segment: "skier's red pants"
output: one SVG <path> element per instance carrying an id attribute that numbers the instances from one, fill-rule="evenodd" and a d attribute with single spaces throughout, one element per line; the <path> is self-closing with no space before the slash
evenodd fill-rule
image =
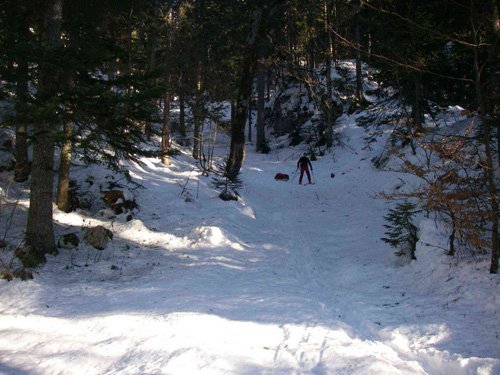
<path id="1" fill-rule="evenodd" d="M 307 175 L 309 184 L 311 184 L 311 178 L 309 170 L 307 166 L 300 166 L 300 171 L 299 184 L 302 184 L 302 178 L 303 180 L 304 171 Z"/>

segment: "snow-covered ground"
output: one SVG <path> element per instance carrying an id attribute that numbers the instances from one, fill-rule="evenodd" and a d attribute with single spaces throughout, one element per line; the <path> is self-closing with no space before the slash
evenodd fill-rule
<path id="1" fill-rule="evenodd" d="M 487 274 L 487 261 L 461 262 L 457 265 L 440 249 L 423 243 L 443 246 L 442 238 L 431 220 L 421 221 L 422 239 L 417 250 L 417 261 L 405 266 L 398 265 L 391 249 L 381 239 L 387 203 L 373 196 L 382 190 L 391 191 L 399 182 L 397 174 L 376 170 L 369 161 L 378 151 L 363 148 L 364 130 L 355 126 L 352 118 L 343 118 L 339 125 L 347 147 L 313 162 L 316 185 L 299 186 L 296 179 L 278 183 L 272 178 L 277 171 L 292 174 L 301 149 L 280 149 L 266 155 L 254 154 L 250 145 L 241 176 L 243 183 L 239 202 L 223 202 L 207 177 L 199 174 L 187 156 L 179 156 L 168 168 L 149 158 L 143 166 L 131 166 L 131 176 L 146 187 L 138 195 L 139 213 L 128 223 L 121 216 L 105 223 L 114 233 L 114 240 L 98 262 L 94 262 L 94 252 L 84 245 L 53 258 L 29 281 L 0 281 L 0 374 L 418 374 L 500 374 L 498 275 Z M 100 223 L 99 219 L 57 212 L 58 231 L 62 233 Z M 223 157 L 227 149 L 222 147 L 217 151 Z"/>

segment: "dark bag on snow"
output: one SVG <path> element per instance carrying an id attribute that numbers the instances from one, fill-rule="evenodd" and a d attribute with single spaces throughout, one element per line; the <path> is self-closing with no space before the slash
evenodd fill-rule
<path id="1" fill-rule="evenodd" d="M 277 173 L 274 178 L 275 180 L 279 180 L 288 181 L 289 179 L 289 175 L 287 174 L 281 173 Z"/>

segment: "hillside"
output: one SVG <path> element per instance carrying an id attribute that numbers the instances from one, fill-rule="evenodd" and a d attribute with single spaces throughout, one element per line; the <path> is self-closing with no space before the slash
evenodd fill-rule
<path id="1" fill-rule="evenodd" d="M 193 166 L 191 157 L 181 153 L 166 167 L 155 159 L 142 159 L 143 165 L 129 164 L 131 177 L 145 187 L 135 191 L 139 208 L 130 222 L 124 215 L 115 216 L 104 210 L 102 219 L 87 212 L 55 213 L 58 235 L 80 231 L 80 227 L 103 223 L 115 233 L 110 246 L 94 261 L 96 250 L 83 243 L 75 250 L 64 250 L 37 271 L 32 281 L 0 281 L 0 372 L 7 374 L 47 374 L 51 373 L 120 374 L 220 374 L 295 373 L 328 374 L 500 374 L 498 276 L 476 271 L 487 268 L 487 259 L 457 263 L 440 249 L 446 241 L 429 219 L 420 218 L 421 239 L 417 249 L 417 261 L 404 265 L 399 264 L 388 245 L 381 241 L 387 202 L 374 196 L 382 190 L 390 191 L 398 185 L 400 174 L 375 169 L 370 160 L 380 153 L 383 142 L 365 148 L 365 129 L 355 125 L 356 115 L 341 117 L 337 127 L 345 145 L 313 162 L 315 185 L 298 186 L 296 178 L 284 183 L 272 179 L 277 171 L 293 175 L 303 146 L 273 149 L 269 154 L 254 154 L 251 145 L 241 175 L 240 200 L 224 203 L 210 181 Z M 227 151 L 226 137 L 220 136 L 215 155 L 221 159 Z M 84 171 L 98 177 L 99 170 Z"/>

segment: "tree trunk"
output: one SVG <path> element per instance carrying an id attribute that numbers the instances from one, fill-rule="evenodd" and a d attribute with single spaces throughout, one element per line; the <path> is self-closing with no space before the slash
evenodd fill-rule
<path id="1" fill-rule="evenodd" d="M 170 91 L 167 91 L 165 95 L 164 102 L 163 117 L 162 138 L 161 145 L 162 159 L 162 164 L 167 165 L 169 164 L 168 155 L 170 144 L 170 128 L 169 124 L 170 120 L 170 114 L 171 96 Z"/>
<path id="2" fill-rule="evenodd" d="M 447 255 L 452 256 L 456 255 L 455 254 L 455 247 L 454 242 L 455 244 L 456 226 L 456 219 L 454 214 L 452 212 L 451 215 L 451 225 L 452 223 L 451 233 L 449 237 L 449 247 Z"/>
<path id="3" fill-rule="evenodd" d="M 271 69 L 267 69 L 267 73 L 266 94 L 266 100 L 269 101 L 270 99 L 270 94 L 272 82 L 272 74 Z"/>
<path id="4" fill-rule="evenodd" d="M 14 181 L 19 182 L 23 182 L 27 180 L 29 176 L 30 170 L 28 155 L 27 130 L 28 127 L 26 115 L 26 108 L 28 97 L 28 63 L 22 58 L 18 63 L 18 67 L 16 93 L 16 129 L 15 152 L 16 162 L 14 172 Z"/>
<path id="5" fill-rule="evenodd" d="M 338 63 L 340 56 L 338 37 L 335 35 L 331 35 L 333 33 L 330 33 L 332 39 L 332 59 L 335 66 L 338 67 Z M 335 28 L 336 32 L 338 32 L 339 24 L 337 8 L 337 1 L 333 1 L 332 8 L 331 7 L 332 12 L 332 16 L 333 20 L 330 24 L 331 29 Z"/>
<path id="6" fill-rule="evenodd" d="M 487 72 L 489 76 L 487 86 L 489 102 L 487 112 L 494 117 L 496 124 L 497 148 L 497 165 L 500 166 L 500 119 L 499 121 L 500 105 L 498 99 L 500 96 L 500 60 L 498 42 L 500 39 L 500 26 L 498 4 L 496 0 L 490 0 L 489 4 L 489 8 L 487 11 L 489 19 L 486 29 L 486 39 L 488 43 L 488 67 Z"/>
<path id="7" fill-rule="evenodd" d="M 256 9 L 253 13 L 253 22 L 251 30 L 246 43 L 244 57 L 242 61 L 235 107 L 235 114 L 231 125 L 231 140 L 230 151 L 227 163 L 226 170 L 227 175 L 230 180 L 234 180 L 240 171 L 245 157 L 245 142 L 244 131 L 254 76 L 256 68 L 259 46 L 267 31 L 267 23 L 270 13 L 276 2 L 272 2 L 260 1 Z"/>
<path id="8" fill-rule="evenodd" d="M 363 100 L 362 76 L 361 54 L 360 47 L 361 49 L 360 36 L 360 17 L 358 12 L 355 17 L 355 39 L 356 49 L 355 53 L 356 59 L 356 98 L 360 104 Z"/>
<path id="9" fill-rule="evenodd" d="M 193 113 L 194 120 L 193 139 L 193 146 L 192 155 L 197 161 L 200 157 L 200 153 L 199 151 L 200 145 L 200 132 L 202 120 L 202 107 L 203 103 L 202 96 L 202 66 L 200 61 L 198 67 L 198 74 L 196 95 L 195 99 L 195 103 Z"/>
<path id="10" fill-rule="evenodd" d="M 484 141 L 486 152 L 486 158 L 487 164 L 486 168 L 487 182 L 492 213 L 492 253 L 490 267 L 490 273 L 498 273 L 498 266 L 500 253 L 499 246 L 499 215 L 498 191 L 495 180 L 496 173 L 495 164 L 493 161 L 493 151 L 491 148 L 490 141 L 492 134 L 491 121 L 487 113 L 489 111 L 493 114 L 498 107 L 498 102 L 495 101 L 486 107 L 486 100 L 478 98 L 478 103 L 480 103 L 480 114 L 482 111 L 482 118 L 484 134 Z M 487 28 L 487 40 L 489 40 L 488 57 L 489 72 L 488 83 L 486 87 L 488 91 L 487 100 L 495 98 L 498 93 L 499 87 L 500 77 L 498 57 L 498 39 L 500 35 L 500 28 L 498 6 L 495 0 L 491 0 L 489 12 L 491 19 Z M 481 86 L 478 50 L 478 46 L 475 51 L 476 91 L 478 95 L 482 95 Z M 497 163 L 500 164 L 500 126 L 496 117 L 497 137 L 497 155 L 498 159 Z"/>
<path id="11" fill-rule="evenodd" d="M 329 149 L 333 146 L 333 123 L 335 120 L 332 97 L 333 95 L 332 66 L 332 39 L 329 27 L 329 11 L 328 0 L 325 0 L 324 5 L 324 28 L 326 40 L 325 39 L 326 51 L 325 56 L 326 78 L 326 99 L 324 100 L 324 104 L 326 115 L 326 144 Z"/>
<path id="12" fill-rule="evenodd" d="M 250 100 L 250 104 L 248 110 L 248 142 L 252 142 L 252 107 L 251 98 Z"/>
<path id="13" fill-rule="evenodd" d="M 45 260 L 45 253 L 56 253 L 53 225 L 53 189 L 54 143 L 53 134 L 57 124 L 55 119 L 45 119 L 35 126 L 33 141 L 33 162 L 30 199 L 26 232 L 26 244 L 31 247 L 29 259 L 24 263 L 33 266 Z M 62 20 L 62 12 L 63 0 L 50 0 L 47 4 L 41 37 L 41 44 L 46 54 L 50 54 L 60 46 L 60 31 Z M 45 104 L 53 101 L 57 94 L 58 72 L 54 65 L 42 62 L 40 69 L 39 85 L 37 94 L 41 103 Z"/>
<path id="14" fill-rule="evenodd" d="M 67 121 L 64 126 L 64 139 L 61 150 L 60 157 L 60 162 L 58 180 L 58 186 L 56 202 L 58 208 L 62 211 L 67 212 L 71 211 L 69 196 L 70 169 L 72 153 L 72 145 L 73 125 L 71 121 Z"/>
<path id="15" fill-rule="evenodd" d="M 236 105 L 234 100 L 231 100 L 230 106 L 231 104 L 231 110 L 230 119 L 231 123 L 233 123 L 235 115 L 235 111 Z"/>
<path id="16" fill-rule="evenodd" d="M 185 140 L 186 134 L 185 112 L 185 97 L 184 90 L 181 83 L 180 83 L 179 88 L 179 132 L 183 141 Z"/>
<path id="17" fill-rule="evenodd" d="M 151 34 L 150 38 L 151 38 L 149 54 L 149 73 L 153 72 L 156 66 L 156 59 L 157 41 L 158 37 L 157 32 L 155 28 L 153 28 Z M 157 22 L 159 10 L 158 0 L 152 0 L 152 10 L 153 22 Z M 147 139 L 150 140 L 152 133 L 152 125 L 151 121 L 145 121 L 144 132 Z M 169 39 L 167 35 L 167 47 Z M 155 81 L 155 88 L 157 84 Z"/>
<path id="18" fill-rule="evenodd" d="M 413 75 L 414 90 L 412 110 L 412 118 L 414 127 L 414 131 L 420 132 L 423 130 L 424 114 L 423 108 L 421 74 L 420 72 L 414 72 Z"/>
<path id="19" fill-rule="evenodd" d="M 369 31 L 368 35 L 368 39 L 367 56 L 368 63 L 372 62 L 371 61 L 372 51 L 372 35 Z"/>
<path id="20" fill-rule="evenodd" d="M 256 152 L 265 152 L 266 150 L 265 128 L 264 123 L 264 116 L 265 92 L 266 70 L 264 59 L 264 53 L 262 49 L 260 49 L 258 62 L 257 69 L 257 118 L 256 127 L 257 131 L 256 148 Z"/>
<path id="21" fill-rule="evenodd" d="M 125 74 L 123 74 L 127 77 L 131 75 L 132 71 L 132 38 L 133 28 L 132 24 L 133 16 L 133 9 L 131 9 L 129 13 L 127 29 L 127 59 L 126 63 Z"/>
<path id="22" fill-rule="evenodd" d="M 493 151 L 490 143 L 492 135 L 490 121 L 486 112 L 486 102 L 482 88 L 482 79 L 479 58 L 479 47 L 480 41 L 478 37 L 478 31 L 475 26 L 473 19 L 473 9 L 471 9 L 471 31 L 473 40 L 476 45 L 473 51 L 475 80 L 475 90 L 478 108 L 482 123 L 483 131 L 483 135 L 482 139 L 485 150 L 486 163 L 485 170 L 485 180 L 488 191 L 491 213 L 491 250 L 492 252 L 490 266 L 490 273 L 498 273 L 499 253 L 499 207 L 495 177 L 495 165 L 493 162 Z"/>

